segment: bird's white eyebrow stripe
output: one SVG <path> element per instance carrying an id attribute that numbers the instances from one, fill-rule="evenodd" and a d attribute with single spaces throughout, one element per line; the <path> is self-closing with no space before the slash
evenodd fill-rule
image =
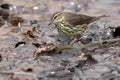
<path id="1" fill-rule="evenodd" d="M 63 12 L 58 12 L 54 14 L 53 15 L 51 19 L 52 20 L 54 20 L 54 18 L 62 13 Z"/>

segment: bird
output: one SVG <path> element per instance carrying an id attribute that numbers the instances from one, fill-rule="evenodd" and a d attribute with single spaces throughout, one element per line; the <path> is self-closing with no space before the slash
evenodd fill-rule
<path id="1" fill-rule="evenodd" d="M 51 23 L 49 24 L 54 24 L 58 31 L 58 33 L 59 33 L 65 36 L 77 37 L 81 37 L 81 35 L 85 32 L 88 27 L 89 24 L 97 20 L 98 20 L 103 17 L 106 17 L 106 15 L 96 16 L 98 17 L 93 16 L 89 16 L 87 15 L 74 13 L 68 12 L 63 12 L 59 11 L 61 12 L 57 12 L 54 14 L 53 15 L 51 19 Z"/>

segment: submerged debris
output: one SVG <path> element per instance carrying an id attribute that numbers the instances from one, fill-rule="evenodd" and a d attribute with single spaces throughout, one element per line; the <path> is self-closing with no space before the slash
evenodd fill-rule
<path id="1" fill-rule="evenodd" d="M 34 25 L 38 24 L 38 20 L 30 20 L 30 25 Z"/>
<path id="2" fill-rule="evenodd" d="M 38 37 L 34 35 L 32 31 L 28 30 L 28 32 L 27 30 L 25 34 L 29 36 L 30 38 L 34 38 Z"/>
<path id="3" fill-rule="evenodd" d="M 91 42 L 92 40 L 92 36 L 90 37 L 86 36 L 88 37 L 84 37 L 79 40 L 84 44 L 87 44 Z"/>
<path id="4" fill-rule="evenodd" d="M 29 80 L 29 79 L 33 80 L 31 79 L 38 80 L 36 75 L 34 73 L 30 73 L 21 71 L 1 71 L 0 74 L 12 75 L 13 79 L 12 77 L 13 80 L 18 79 L 19 80 L 24 79 Z M 14 77 L 15 75 L 15 79 Z M 17 79 L 17 77 L 18 77 L 18 78 Z"/>
<path id="5" fill-rule="evenodd" d="M 1 4 L 0 7 L 4 9 L 11 10 L 13 7 L 13 5 L 6 3 L 5 4 Z"/>
<path id="6" fill-rule="evenodd" d="M 1 15 L 4 20 L 8 20 L 10 13 L 9 12 L 2 9 L 0 9 L 0 17 Z"/>
<path id="7" fill-rule="evenodd" d="M 13 26 L 18 26 L 20 24 L 24 22 L 24 19 L 20 17 L 10 17 L 8 22 Z"/>
<path id="8" fill-rule="evenodd" d="M 118 66 L 117 69 L 118 74 L 120 74 L 120 66 Z"/>
<path id="9" fill-rule="evenodd" d="M 92 55 L 88 54 L 82 53 L 79 57 L 77 61 L 78 63 L 79 64 L 75 67 L 82 67 L 86 65 L 92 65 L 97 63 L 97 60 L 92 57 Z"/>
<path id="10" fill-rule="evenodd" d="M 15 48 L 16 48 L 22 45 L 23 46 L 27 43 L 24 42 L 18 42 L 17 44 L 16 42 Z"/>
<path id="11" fill-rule="evenodd" d="M 23 68 L 23 71 L 28 72 L 33 72 L 33 69 L 31 68 Z"/>
<path id="12" fill-rule="evenodd" d="M 5 23 L 4 18 L 3 20 L 2 16 L 0 16 L 0 27 L 2 27 Z"/>
<path id="13" fill-rule="evenodd" d="M 33 32 L 34 31 L 28 30 L 24 32 L 23 35 L 25 39 L 31 39 L 35 40 L 38 39 L 39 36 L 34 34 Z"/>
<path id="14" fill-rule="evenodd" d="M 40 29 L 40 25 L 36 25 L 38 26 L 34 26 L 32 29 L 32 31 L 38 33 L 42 32 L 42 29 Z"/>
<path id="15" fill-rule="evenodd" d="M 2 60 L 2 55 L 0 53 L 0 63 Z"/>
<path id="16" fill-rule="evenodd" d="M 22 80 L 20 78 L 11 76 L 9 79 L 10 80 Z"/>
<path id="17" fill-rule="evenodd" d="M 42 47 L 41 46 L 41 44 L 37 43 L 33 43 L 31 44 L 38 48 Z"/>
<path id="18" fill-rule="evenodd" d="M 114 32 L 113 30 L 112 33 L 113 37 L 116 38 L 120 37 L 120 26 L 116 27 L 118 28 L 115 28 Z"/>

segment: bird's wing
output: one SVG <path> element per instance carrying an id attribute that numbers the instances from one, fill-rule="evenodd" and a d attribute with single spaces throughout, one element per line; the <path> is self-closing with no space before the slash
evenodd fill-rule
<path id="1" fill-rule="evenodd" d="M 71 25 L 75 26 L 79 25 L 86 24 L 90 23 L 92 20 L 93 19 L 96 17 L 92 17 L 80 14 L 75 14 L 71 13 L 66 15 L 67 18 L 65 18 L 65 22 L 69 23 Z"/>

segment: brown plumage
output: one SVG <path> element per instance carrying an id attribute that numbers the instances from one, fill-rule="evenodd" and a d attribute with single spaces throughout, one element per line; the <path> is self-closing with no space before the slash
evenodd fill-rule
<path id="1" fill-rule="evenodd" d="M 88 24 L 100 19 L 100 18 L 105 17 L 105 15 L 97 17 L 90 16 L 81 14 L 77 14 L 68 12 L 58 12 L 54 14 L 51 20 L 54 25 L 55 23 L 55 25 L 57 28 L 59 33 L 64 35 L 71 36 L 75 36 L 80 35 L 87 29 L 88 25 Z"/>

